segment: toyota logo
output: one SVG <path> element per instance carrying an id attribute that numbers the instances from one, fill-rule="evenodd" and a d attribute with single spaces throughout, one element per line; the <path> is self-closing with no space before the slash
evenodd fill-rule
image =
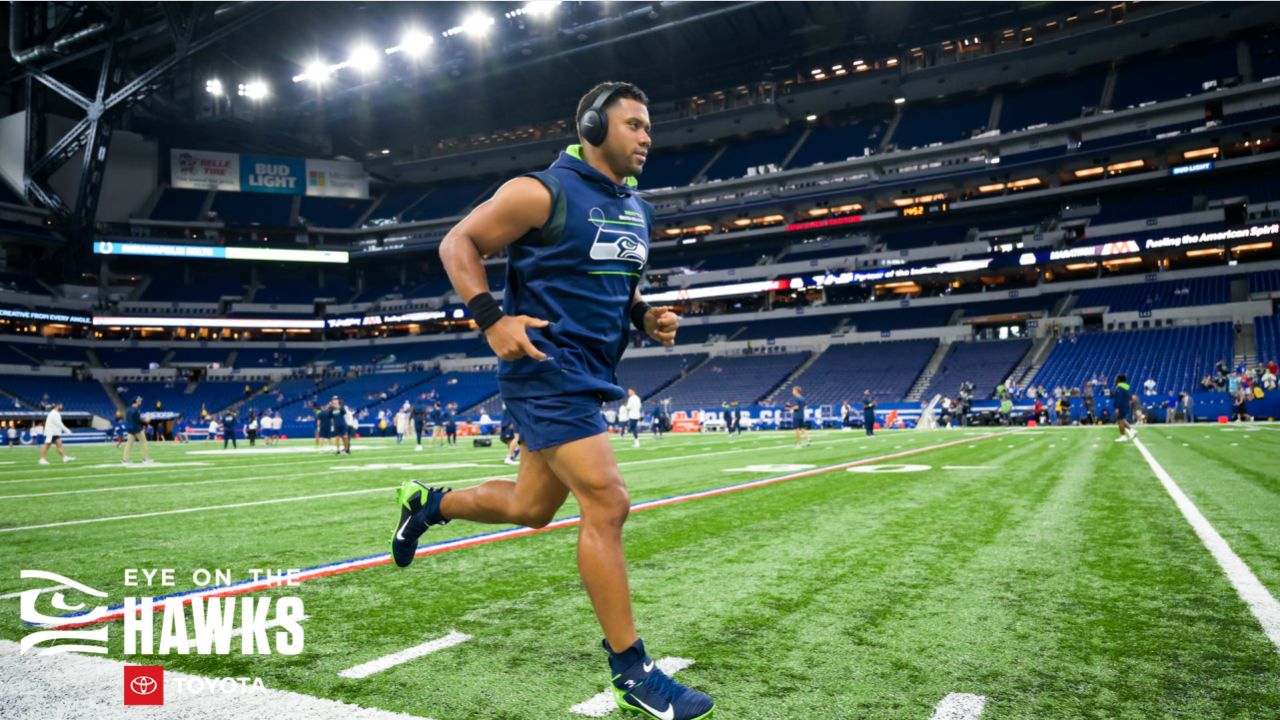
<path id="1" fill-rule="evenodd" d="M 130 683 L 130 689 L 134 692 L 141 695 L 149 695 L 157 691 L 158 687 L 158 683 L 152 678 L 143 676 L 139 676 L 132 679 Z"/>

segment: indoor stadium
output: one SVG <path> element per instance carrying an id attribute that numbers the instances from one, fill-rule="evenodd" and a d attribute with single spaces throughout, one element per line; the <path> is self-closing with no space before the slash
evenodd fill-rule
<path id="1" fill-rule="evenodd" d="M 1280 709 L 1280 158 L 1280 2 L 476 2 L 10 2 L 0 5 L 8 50 L 0 54 L 0 719 L 527 720 L 593 718 L 792 720 L 1276 720 Z"/>

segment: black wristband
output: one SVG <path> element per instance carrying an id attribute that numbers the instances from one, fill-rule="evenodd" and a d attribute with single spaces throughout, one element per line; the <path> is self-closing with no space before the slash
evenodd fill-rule
<path id="1" fill-rule="evenodd" d="M 630 309 L 630 317 L 633 324 L 639 332 L 646 332 L 644 321 L 645 316 L 652 307 L 642 300 L 633 304 Z"/>
<path id="2" fill-rule="evenodd" d="M 481 331 L 485 331 L 505 316 L 499 304 L 490 293 L 486 292 L 477 295 L 467 302 L 467 306 Z"/>

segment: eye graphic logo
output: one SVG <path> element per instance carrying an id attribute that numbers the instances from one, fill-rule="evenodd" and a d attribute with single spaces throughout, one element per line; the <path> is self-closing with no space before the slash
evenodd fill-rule
<path id="1" fill-rule="evenodd" d="M 164 705 L 164 679 L 163 666 L 133 666 L 127 665 L 123 667 L 124 675 L 124 688 L 123 692 L 125 705 Z"/>
<path id="2" fill-rule="evenodd" d="M 66 616 L 46 615 L 36 607 L 41 594 L 53 593 L 50 603 L 54 609 L 74 613 L 85 610 L 85 603 L 69 604 L 63 591 L 72 590 L 98 598 L 106 598 L 108 594 L 58 574 L 39 570 L 21 570 L 21 579 L 46 580 L 56 584 L 50 587 L 29 589 L 20 593 L 20 619 L 26 623 L 39 626 L 52 626 L 67 622 Z M 31 633 L 22 638 L 20 645 L 21 654 L 43 643 L 48 643 L 40 652 L 44 655 L 66 652 L 77 652 L 107 654 L 108 628 L 104 626 L 97 629 L 43 630 Z M 76 622 L 90 622 L 108 614 L 109 607 L 99 606 L 75 616 Z"/>
<path id="3" fill-rule="evenodd" d="M 597 233 L 590 251 L 590 258 L 594 260 L 616 260 L 633 262 L 642 267 L 647 259 L 647 247 L 643 240 L 635 233 L 627 230 L 610 228 L 609 225 L 643 227 L 640 223 L 607 220 L 601 208 L 592 208 L 589 215 L 589 221 L 597 227 Z"/>
<path id="4" fill-rule="evenodd" d="M 180 173 L 184 175 L 194 174 L 197 166 L 196 160 L 193 155 L 183 152 L 178 157 Z"/>

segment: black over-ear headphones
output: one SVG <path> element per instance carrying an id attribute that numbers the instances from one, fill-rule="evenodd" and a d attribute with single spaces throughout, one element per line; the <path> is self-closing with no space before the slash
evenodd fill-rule
<path id="1" fill-rule="evenodd" d="M 620 85 L 608 89 L 600 94 L 588 110 L 583 113 L 578 122 L 579 134 L 585 141 L 594 146 L 598 147 L 602 145 L 608 135 L 608 117 L 604 109 L 615 92 L 620 89 Z"/>

